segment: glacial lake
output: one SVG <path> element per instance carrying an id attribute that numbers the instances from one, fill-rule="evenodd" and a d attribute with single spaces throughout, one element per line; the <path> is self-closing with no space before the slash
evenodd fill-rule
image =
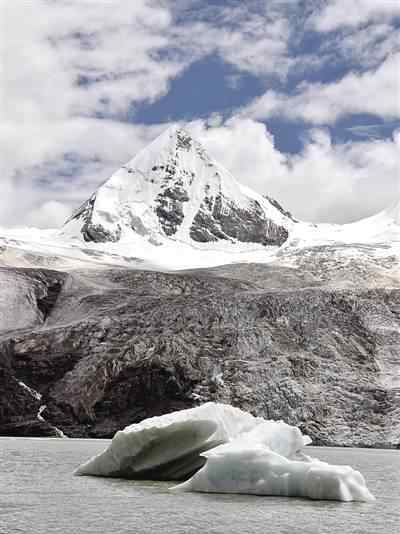
<path id="1" fill-rule="evenodd" d="M 346 503 L 288 498 L 184 493 L 176 494 L 169 492 L 170 483 L 141 482 L 106 478 L 73 476 L 74 469 L 81 463 L 107 446 L 107 440 L 10 438 L 0 438 L 0 534 L 220 534 L 336 534 L 394 534 L 400 531 L 400 451 L 361 449 L 307 447 L 310 455 L 332 463 L 350 465 L 362 472 L 370 489 L 377 499 L 374 503 Z"/>

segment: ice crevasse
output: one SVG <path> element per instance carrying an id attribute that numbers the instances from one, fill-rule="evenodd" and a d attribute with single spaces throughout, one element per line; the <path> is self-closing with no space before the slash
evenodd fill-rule
<path id="1" fill-rule="evenodd" d="M 348 466 L 332 465 L 310 457 L 304 453 L 304 447 L 311 442 L 310 438 L 302 434 L 299 428 L 280 421 L 269 421 L 252 415 L 229 405 L 209 402 L 197 407 L 147 419 L 117 432 L 110 444 L 102 453 L 92 458 L 77 469 L 76 474 L 118 477 L 134 479 L 185 481 L 173 487 L 172 491 L 193 491 L 215 493 L 237 493 L 300 497 L 346 501 L 374 501 L 361 473 Z"/>

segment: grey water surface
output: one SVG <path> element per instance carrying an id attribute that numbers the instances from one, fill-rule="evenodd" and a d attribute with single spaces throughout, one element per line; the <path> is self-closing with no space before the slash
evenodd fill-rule
<path id="1" fill-rule="evenodd" d="M 115 534 L 223 534 L 304 534 L 356 534 L 396 534 L 400 532 L 400 451 L 388 450 L 329 448 L 309 447 L 309 454 L 332 463 L 351 465 L 362 472 L 377 500 L 372 503 L 345 503 L 288 498 L 184 493 L 169 493 L 170 483 L 134 481 L 106 478 L 73 476 L 74 469 L 82 462 L 106 447 L 109 440 L 67 439 L 0 438 L 0 534 L 90 534 L 94 533 Z"/>

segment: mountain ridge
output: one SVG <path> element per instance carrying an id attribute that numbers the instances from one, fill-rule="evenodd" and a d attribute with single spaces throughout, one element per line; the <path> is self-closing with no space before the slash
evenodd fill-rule
<path id="1" fill-rule="evenodd" d="M 349 254 L 366 256 L 365 251 L 375 249 L 374 255 L 380 258 L 400 257 L 400 200 L 371 217 L 347 224 L 316 224 L 297 220 L 274 199 L 267 195 L 263 196 L 241 184 L 225 169 L 209 156 L 202 146 L 178 125 L 165 131 L 100 185 L 94 193 L 74 212 L 61 229 L 53 230 L 23 229 L 0 229 L 0 244 L 3 248 L 0 264 L 24 267 L 45 266 L 52 268 L 58 265 L 63 269 L 119 265 L 128 268 L 143 268 L 167 270 L 198 268 L 241 262 L 294 264 L 292 259 L 316 247 L 335 247 L 336 255 L 341 251 L 343 262 Z"/>

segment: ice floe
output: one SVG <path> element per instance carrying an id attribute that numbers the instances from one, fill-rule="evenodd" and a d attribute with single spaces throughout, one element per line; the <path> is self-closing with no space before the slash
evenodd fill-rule
<path id="1" fill-rule="evenodd" d="M 371 501 L 375 499 L 369 491 L 362 475 L 351 467 L 331 465 L 305 455 L 304 447 L 311 442 L 310 438 L 302 434 L 300 429 L 280 421 L 267 421 L 228 405 L 210 402 L 198 407 L 147 419 L 140 423 L 131 425 L 116 433 L 107 449 L 78 468 L 76 474 L 159 480 L 187 480 L 172 489 L 176 491 L 193 491 L 215 493 L 239 493 L 263 495 L 291 496 L 344 501 Z"/>

